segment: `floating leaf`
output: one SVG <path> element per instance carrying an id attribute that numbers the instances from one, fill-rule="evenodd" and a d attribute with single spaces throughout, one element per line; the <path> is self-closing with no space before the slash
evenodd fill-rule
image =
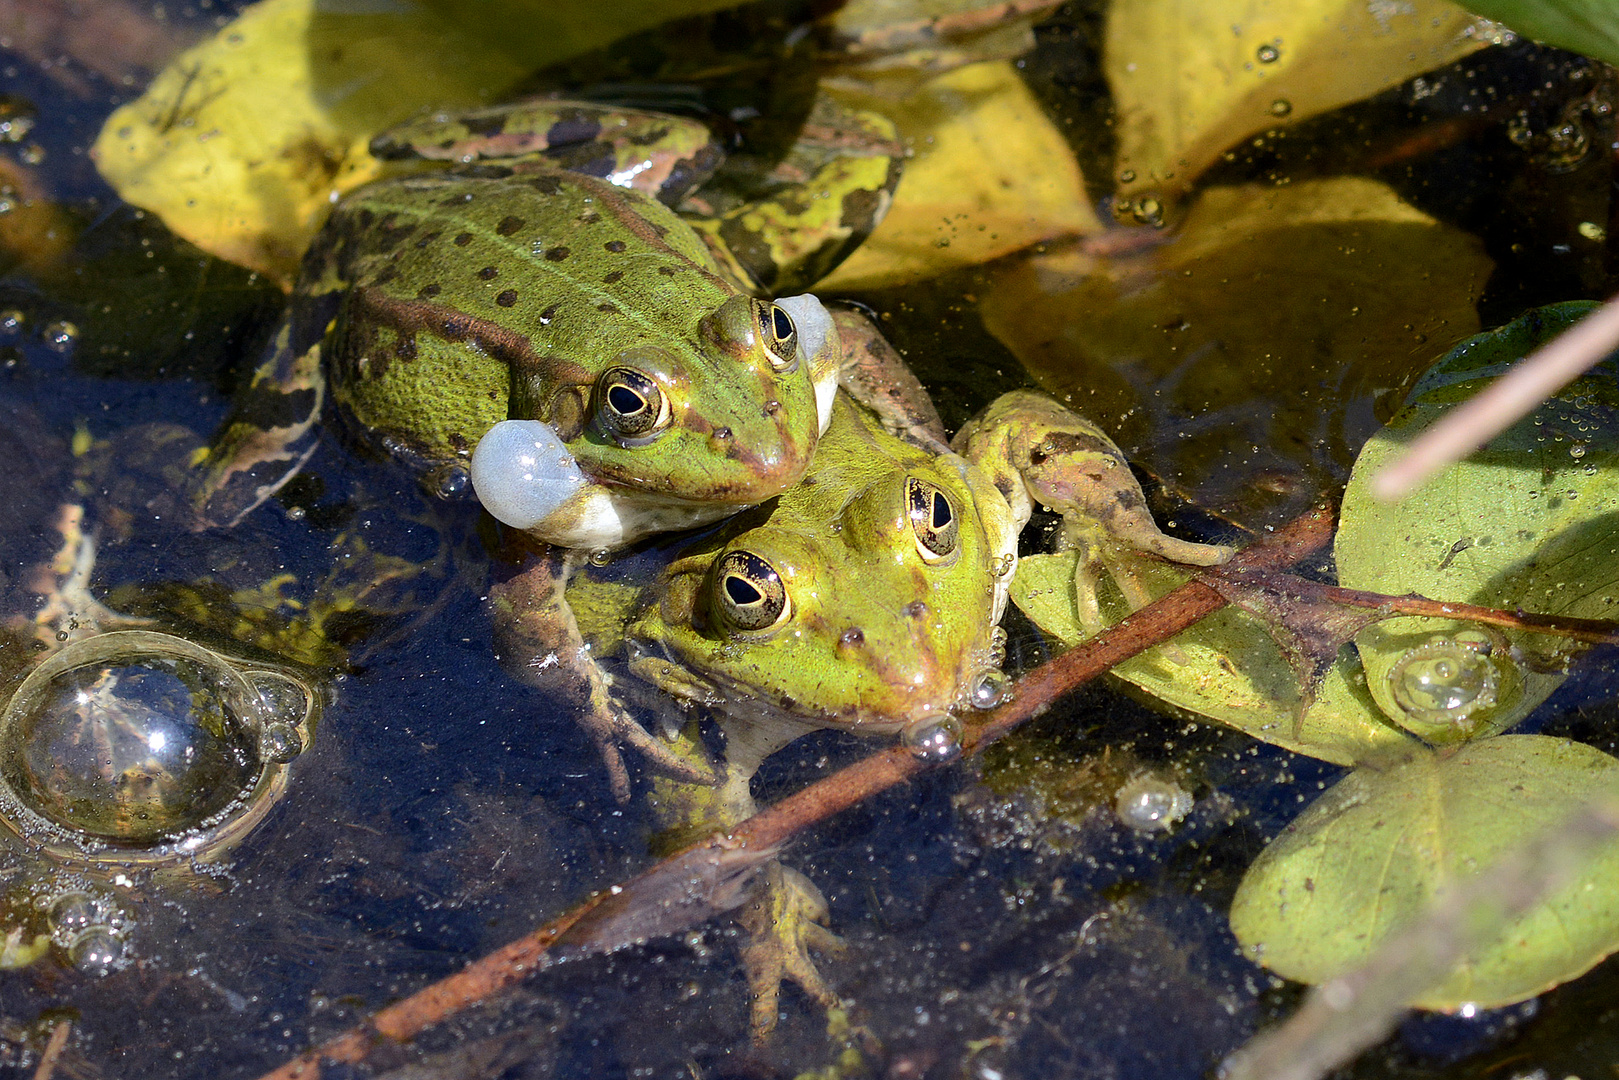
<path id="1" fill-rule="evenodd" d="M 1440 889 L 1459 887 L 1525 839 L 1557 825 L 1585 803 L 1619 786 L 1619 761 L 1586 745 L 1542 736 L 1506 736 L 1474 742 L 1451 754 L 1423 752 L 1388 770 L 1359 769 L 1343 779 L 1291 824 L 1252 865 L 1239 888 L 1231 912 L 1232 929 L 1248 955 L 1287 978 L 1319 984 L 1359 964 L 1393 931 L 1424 909 Z M 1521 1001 L 1579 975 L 1619 947 L 1619 839 L 1605 845 L 1570 884 L 1514 922 L 1497 940 L 1474 954 L 1450 978 L 1412 1004 L 1422 1008 L 1451 1009 L 1470 1003 L 1489 1009 Z"/>
<path id="2" fill-rule="evenodd" d="M 970 65 L 930 81 L 894 113 L 897 125 L 915 155 L 908 161 L 891 211 L 873 235 L 818 288 L 841 291 L 890 286 L 939 275 L 949 270 L 986 261 L 1056 236 L 1095 233 L 1101 228 L 1089 205 L 1082 179 L 1068 145 L 1008 61 Z M 892 104 L 879 97 L 846 98 L 849 104 L 885 112 Z"/>
<path id="3" fill-rule="evenodd" d="M 1407 499 L 1390 505 L 1371 497 L 1369 482 L 1417 433 L 1543 342 L 1575 322 L 1593 305 L 1577 303 L 1543 308 L 1461 345 L 1424 374 L 1399 414 L 1364 446 L 1344 498 L 1335 554 L 1342 585 L 1391 594 L 1417 593 L 1434 599 L 1589 618 L 1610 618 L 1619 612 L 1619 519 L 1613 512 L 1619 488 L 1619 363 L 1605 361 L 1462 463 L 1452 466 Z M 1487 651 L 1502 683 L 1493 691 L 1497 701 L 1455 721 L 1418 716 L 1413 728 L 1434 742 L 1502 730 L 1528 713 L 1560 682 L 1556 639 L 1518 634 L 1501 637 L 1496 648 L 1473 629 L 1474 652 Z M 1388 715 L 1399 718 L 1413 711 L 1395 695 L 1408 681 L 1390 673 L 1414 650 L 1470 632 L 1468 624 L 1403 617 L 1372 626 L 1356 637 L 1372 694 Z M 1506 656 L 1508 643 L 1530 655 L 1527 666 Z"/>
<path id="4" fill-rule="evenodd" d="M 1371 398 L 1479 328 L 1474 306 L 1492 267 L 1479 241 L 1408 206 L 1384 185 L 1360 178 L 1337 178 L 1289 185 L 1215 188 L 1202 192 L 1175 234 L 1124 230 L 1106 238 L 1114 251 L 1135 240 L 1134 251 L 1111 258 L 1072 248 L 1023 260 L 998 271 L 981 305 L 985 323 L 1045 388 L 1103 423 L 1125 445 L 1149 432 L 1177 432 L 1178 437 L 1138 453 L 1144 465 L 1203 504 L 1242 509 L 1259 499 L 1252 477 L 1266 471 L 1311 477 L 1321 489 L 1339 482 L 1373 424 Z M 1314 493 L 1298 484 L 1300 510 Z"/>
<path id="5" fill-rule="evenodd" d="M 1119 192 L 1126 199 L 1150 192 L 1164 199 L 1184 190 L 1227 149 L 1255 134 L 1357 101 L 1454 60 L 1491 42 L 1495 31 L 1447 0 L 1406 0 L 1400 3 L 1368 3 L 1363 0 L 1245 0 L 1233 4 L 1178 0 L 1119 0 L 1110 7 L 1105 44 L 1105 67 L 1117 111 Z"/>
<path id="6" fill-rule="evenodd" d="M 288 280 L 334 195 L 374 177 L 377 165 L 364 150 L 372 134 L 425 108 L 468 106 L 492 100 L 536 67 L 676 16 L 725 6 L 726 0 L 665 0 L 624 6 L 605 20 L 600 5 L 571 0 L 543 4 L 507 3 L 497 10 L 472 0 L 379 4 L 306 0 L 267 0 L 249 7 L 211 39 L 183 53 L 164 70 L 138 99 L 113 112 L 92 149 L 102 174 L 125 200 L 160 214 L 171 230 L 212 253 Z"/>
<path id="7" fill-rule="evenodd" d="M 1619 9 L 1609 0 L 1469 0 L 1468 7 L 1474 11 L 1501 22 L 1522 35 L 1553 45 L 1600 59 L 1610 64 L 1619 64 Z"/>

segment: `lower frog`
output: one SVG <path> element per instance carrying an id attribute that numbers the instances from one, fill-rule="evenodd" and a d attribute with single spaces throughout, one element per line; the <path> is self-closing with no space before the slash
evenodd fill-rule
<path id="1" fill-rule="evenodd" d="M 1100 430 L 1043 395 L 1021 391 L 1002 397 L 959 434 L 952 451 L 932 425 L 901 424 L 909 438 L 898 437 L 877 417 L 841 394 L 811 472 L 798 487 L 678 550 L 653 582 L 627 589 L 584 579 L 571 590 L 584 634 L 598 656 L 615 657 L 646 684 L 717 713 L 725 740 L 723 759 L 714 765 L 692 731 L 666 736 L 677 751 L 718 772 L 713 786 L 659 776 L 652 795 L 661 821 L 689 836 L 727 829 L 755 811 L 748 783 L 762 760 L 805 732 L 830 727 L 874 735 L 910 734 L 919 752 L 948 756 L 954 711 L 996 704 L 1004 691 L 998 623 L 1015 566 L 1017 537 L 1037 502 L 1063 515 L 1067 542 L 1084 548 L 1087 563 L 1124 575 L 1139 552 L 1200 566 L 1222 563 L 1232 550 L 1170 538 L 1160 532 L 1122 455 Z M 825 1006 L 836 1000 L 807 953 L 833 940 L 821 924 L 827 907 L 812 884 L 789 868 L 768 867 L 742 917 L 749 936 L 743 951 L 755 999 L 752 1028 L 760 1037 L 776 1023 L 778 984 L 790 979 Z"/>

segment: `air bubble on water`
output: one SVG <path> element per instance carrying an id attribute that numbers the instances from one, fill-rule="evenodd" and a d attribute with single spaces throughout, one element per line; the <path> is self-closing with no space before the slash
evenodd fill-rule
<path id="1" fill-rule="evenodd" d="M 1440 639 L 1409 650 L 1391 667 L 1387 678 L 1391 694 L 1402 711 L 1414 721 L 1458 725 L 1496 704 L 1499 678 L 1495 662 L 1487 647 L 1481 647 L 1471 640 L 1462 641 Z"/>
<path id="2" fill-rule="evenodd" d="M 960 757 L 962 725 L 958 719 L 949 715 L 942 715 L 912 723 L 901 731 L 901 742 L 911 754 L 920 760 L 932 764 L 945 764 Z"/>
<path id="3" fill-rule="evenodd" d="M 1005 673 L 993 668 L 981 672 L 974 681 L 969 694 L 969 699 L 973 708 L 980 710 L 992 709 L 1010 700 L 1012 693 L 1012 681 Z"/>
<path id="4" fill-rule="evenodd" d="M 1273 63 L 1279 59 L 1279 49 L 1273 44 L 1268 43 L 1259 46 L 1256 53 L 1256 57 L 1260 63 L 1265 64 Z"/>
<path id="5" fill-rule="evenodd" d="M 1193 808 L 1193 799 L 1190 793 L 1172 780 L 1168 780 L 1143 772 L 1133 777 L 1117 790 L 1115 797 L 1115 812 L 1121 821 L 1138 831 L 1151 832 L 1167 830 L 1186 816 Z"/>
<path id="6" fill-rule="evenodd" d="M 1269 111 L 1273 116 L 1282 117 L 1290 115 L 1292 108 L 1290 101 L 1283 99 L 1276 99 L 1271 103 Z"/>
<path id="7" fill-rule="evenodd" d="M 592 565 L 598 567 L 606 567 L 612 560 L 612 553 L 607 549 L 603 548 L 592 551 L 589 556 L 589 560 Z"/>
<path id="8" fill-rule="evenodd" d="M 57 353 L 66 353 L 72 348 L 79 336 L 79 329 L 73 322 L 66 320 L 58 320 L 47 325 L 41 332 L 45 345 Z"/>
<path id="9" fill-rule="evenodd" d="M 127 951 L 124 943 L 110 928 L 103 926 L 92 926 L 75 936 L 67 948 L 68 959 L 82 973 L 98 977 L 105 976 L 127 965 Z"/>

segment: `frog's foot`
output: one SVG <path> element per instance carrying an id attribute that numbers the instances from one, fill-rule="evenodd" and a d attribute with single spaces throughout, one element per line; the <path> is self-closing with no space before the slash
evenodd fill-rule
<path id="1" fill-rule="evenodd" d="M 763 1041 L 777 1025 L 780 987 L 784 980 L 791 980 L 826 1011 L 838 1006 L 839 999 L 821 976 L 808 950 L 835 954 L 846 946 L 824 925 L 829 918 L 829 907 L 817 887 L 801 874 L 774 861 L 761 874 L 754 896 L 736 917 L 748 936 L 741 953 L 752 995 L 750 1031 L 755 1042 Z"/>
<path id="2" fill-rule="evenodd" d="M 878 328 L 862 313 L 844 308 L 832 308 L 831 313 L 842 347 L 838 376 L 839 387 L 877 416 L 885 428 L 911 444 L 935 454 L 950 453 L 943 423 L 930 397 L 894 347 L 886 341 Z"/>

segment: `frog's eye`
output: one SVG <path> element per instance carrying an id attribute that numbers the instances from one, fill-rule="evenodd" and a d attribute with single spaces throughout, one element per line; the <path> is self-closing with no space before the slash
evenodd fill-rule
<path id="1" fill-rule="evenodd" d="M 958 519 L 951 501 L 943 491 L 929 482 L 912 477 L 907 479 L 907 504 L 909 520 L 922 558 L 929 563 L 936 563 L 952 555 L 956 550 L 959 533 Z"/>
<path id="2" fill-rule="evenodd" d="M 787 372 L 796 368 L 798 361 L 798 332 L 792 316 L 780 305 L 762 300 L 755 302 L 756 313 L 760 327 L 764 347 L 773 369 L 779 372 Z"/>
<path id="3" fill-rule="evenodd" d="M 734 628 L 746 632 L 758 632 L 768 630 L 785 622 L 791 616 L 791 607 L 785 586 L 776 570 L 765 560 L 754 554 L 744 551 L 732 551 L 723 556 L 716 565 L 713 589 L 714 604 L 721 618 Z"/>
<path id="4" fill-rule="evenodd" d="M 598 419 L 604 428 L 620 440 L 633 443 L 649 440 L 669 425 L 672 410 L 659 384 L 641 371 L 625 367 L 613 367 L 604 372 L 598 380 L 596 391 Z"/>

